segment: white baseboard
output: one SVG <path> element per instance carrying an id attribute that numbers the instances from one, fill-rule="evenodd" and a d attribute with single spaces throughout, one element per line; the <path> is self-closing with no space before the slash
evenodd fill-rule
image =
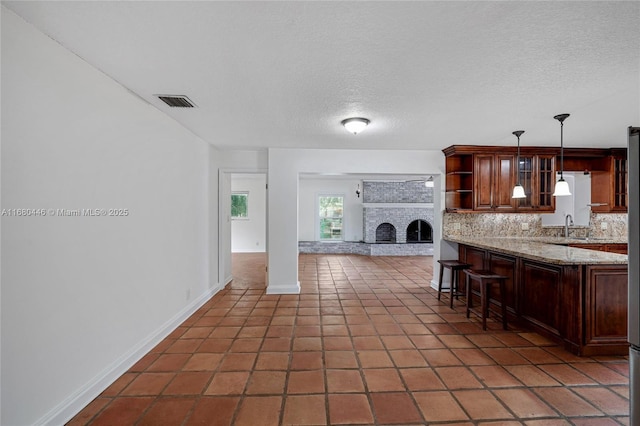
<path id="1" fill-rule="evenodd" d="M 442 292 L 449 292 L 450 290 L 450 282 L 443 280 L 442 288 Z M 438 282 L 434 280 L 432 280 L 430 284 L 430 287 L 436 290 L 438 289 Z"/>
<path id="2" fill-rule="evenodd" d="M 300 285 L 299 281 L 293 285 L 289 285 L 283 284 L 279 285 L 269 284 L 266 289 L 267 294 L 300 294 Z"/>
<path id="3" fill-rule="evenodd" d="M 202 306 L 222 288 L 218 283 L 184 308 L 173 317 L 137 345 L 124 354 L 91 380 L 51 410 L 37 421 L 34 425 L 58 425 L 65 424 L 138 361 Z"/>

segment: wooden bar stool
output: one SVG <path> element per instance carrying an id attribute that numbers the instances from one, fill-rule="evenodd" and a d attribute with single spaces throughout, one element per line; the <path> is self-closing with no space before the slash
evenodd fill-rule
<path id="1" fill-rule="evenodd" d="M 444 267 L 451 271 L 450 298 L 450 308 L 453 309 L 453 300 L 454 294 L 457 300 L 459 295 L 463 294 L 458 291 L 459 289 L 458 280 L 459 282 L 458 272 L 466 269 L 470 268 L 472 265 L 456 260 L 437 260 L 440 264 L 440 270 L 438 288 L 438 300 L 440 300 L 442 289 Z"/>
<path id="2" fill-rule="evenodd" d="M 490 291 L 493 284 L 499 284 L 500 292 L 500 302 L 502 314 L 502 319 L 503 329 L 507 330 L 507 325 L 506 304 L 504 300 L 505 290 L 505 281 L 507 277 L 495 273 L 489 270 L 480 270 L 466 269 L 464 271 L 466 275 L 466 290 L 467 308 L 466 315 L 468 319 L 471 311 L 482 318 L 482 322 L 483 330 L 486 330 L 486 319 L 489 314 Z M 473 308 L 471 289 L 471 284 L 470 280 L 478 281 L 480 285 L 481 308 L 480 312 Z"/>

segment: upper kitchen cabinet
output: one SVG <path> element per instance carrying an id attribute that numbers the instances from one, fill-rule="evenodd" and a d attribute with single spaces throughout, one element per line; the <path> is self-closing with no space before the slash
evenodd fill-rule
<path id="1" fill-rule="evenodd" d="M 592 194 L 591 192 L 592 211 L 602 213 L 623 213 L 627 212 L 628 206 L 628 197 L 627 154 L 626 149 L 610 149 L 610 155 L 605 158 L 601 170 L 595 170 L 591 172 L 592 176 Z"/>
<path id="2" fill-rule="evenodd" d="M 555 160 L 556 156 L 553 152 L 536 154 L 528 152 L 528 149 L 521 149 L 520 161 L 517 167 L 517 172 L 519 175 L 519 180 L 525 191 L 526 198 L 514 200 L 517 212 L 551 212 L 555 210 L 555 200 L 552 195 L 554 190 L 555 178 Z"/>
<path id="3" fill-rule="evenodd" d="M 445 203 L 448 211 L 472 211 L 473 207 L 473 154 L 469 153 L 460 153 L 446 156 L 446 173 L 445 192 L 446 196 Z"/>
<path id="4" fill-rule="evenodd" d="M 446 157 L 446 211 L 467 212 L 510 212 L 553 211 L 555 206 L 552 195 L 554 183 L 556 152 L 552 149 L 521 148 L 520 164 L 516 165 L 516 149 L 511 147 L 481 146 L 463 146 L 455 145 L 443 150 Z M 512 190 L 517 181 L 518 172 L 527 197 L 521 200 L 512 198 Z"/>
<path id="5" fill-rule="evenodd" d="M 514 155 L 506 154 L 479 154 L 474 154 L 474 172 L 473 176 L 474 180 L 474 202 L 473 207 L 475 211 L 513 212 L 515 209 L 515 200 L 511 198 L 513 186 L 515 185 L 515 168 L 514 170 L 515 159 Z"/>
<path id="6" fill-rule="evenodd" d="M 555 212 L 555 199 L 553 195 L 556 178 L 556 169 L 559 163 L 560 149 L 555 147 L 521 147 L 520 161 L 517 162 L 516 147 L 494 146 L 454 145 L 443 150 L 446 158 L 446 210 L 456 212 Z M 606 212 L 623 213 L 627 211 L 628 197 L 627 156 L 625 148 L 564 148 L 564 172 L 591 173 L 591 210 L 595 212 Z M 522 199 L 511 198 L 513 188 L 518 179 L 525 190 L 526 198 Z"/>

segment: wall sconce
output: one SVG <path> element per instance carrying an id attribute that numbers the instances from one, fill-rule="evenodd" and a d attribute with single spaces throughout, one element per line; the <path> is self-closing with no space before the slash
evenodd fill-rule
<path id="1" fill-rule="evenodd" d="M 341 121 L 341 123 L 347 130 L 355 135 L 359 133 L 367 127 L 370 122 L 368 119 L 360 117 L 352 117 L 354 118 L 349 118 Z"/>
<path id="2" fill-rule="evenodd" d="M 358 198 L 360 198 L 361 193 L 360 188 L 358 183 L 357 188 L 355 192 Z"/>
<path id="3" fill-rule="evenodd" d="M 571 194 L 568 182 L 565 181 L 563 177 L 563 124 L 564 120 L 570 116 L 570 114 L 560 114 L 553 117 L 560 122 L 561 126 L 561 160 L 560 175 L 560 179 L 556 182 L 555 189 L 553 196 L 570 196 Z"/>

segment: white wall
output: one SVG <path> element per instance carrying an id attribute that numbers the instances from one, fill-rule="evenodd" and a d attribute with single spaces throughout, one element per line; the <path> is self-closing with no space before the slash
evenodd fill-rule
<path id="1" fill-rule="evenodd" d="M 265 252 L 266 244 L 266 174 L 231 174 L 231 191 L 248 192 L 248 218 L 236 219 L 231 219 L 231 226 L 232 252 Z"/>
<path id="2" fill-rule="evenodd" d="M 217 200 L 217 177 L 209 176 L 209 167 L 217 171 L 215 150 L 152 107 L 2 7 L 2 209 L 129 209 L 126 217 L 57 217 L 48 212 L 46 217 L 2 217 L 2 278 L 1 323 L 2 425 L 61 424 L 80 409 L 216 290 L 216 267 L 209 257 L 209 241 L 215 241 L 217 214 L 210 211 L 209 194 Z"/>
<path id="3" fill-rule="evenodd" d="M 292 228 L 293 224 L 298 224 L 299 194 L 299 174 L 304 173 L 399 174 L 441 174 L 444 170 L 444 156 L 441 151 L 347 150 L 281 149 L 270 149 L 268 157 L 269 164 L 268 179 L 269 184 L 268 199 L 268 222 L 267 231 L 269 236 L 275 235 L 279 237 L 269 239 L 268 274 L 268 293 L 299 293 L 300 289 L 298 279 L 298 227 Z M 440 179 L 436 179 L 435 191 L 440 191 Z M 437 223 L 434 227 L 440 227 L 442 214 L 438 214 Z M 434 200 L 434 207 L 438 212 L 442 205 Z"/>
<path id="4" fill-rule="evenodd" d="M 358 179 L 334 179 L 310 178 L 306 177 L 299 180 L 299 200 L 298 237 L 300 241 L 315 241 L 319 239 L 318 200 L 319 195 L 335 194 L 344 196 L 344 204 L 343 233 L 345 241 L 360 241 L 363 237 L 363 219 L 362 194 L 359 199 L 355 193 L 358 183 L 362 192 L 362 181 Z"/>

